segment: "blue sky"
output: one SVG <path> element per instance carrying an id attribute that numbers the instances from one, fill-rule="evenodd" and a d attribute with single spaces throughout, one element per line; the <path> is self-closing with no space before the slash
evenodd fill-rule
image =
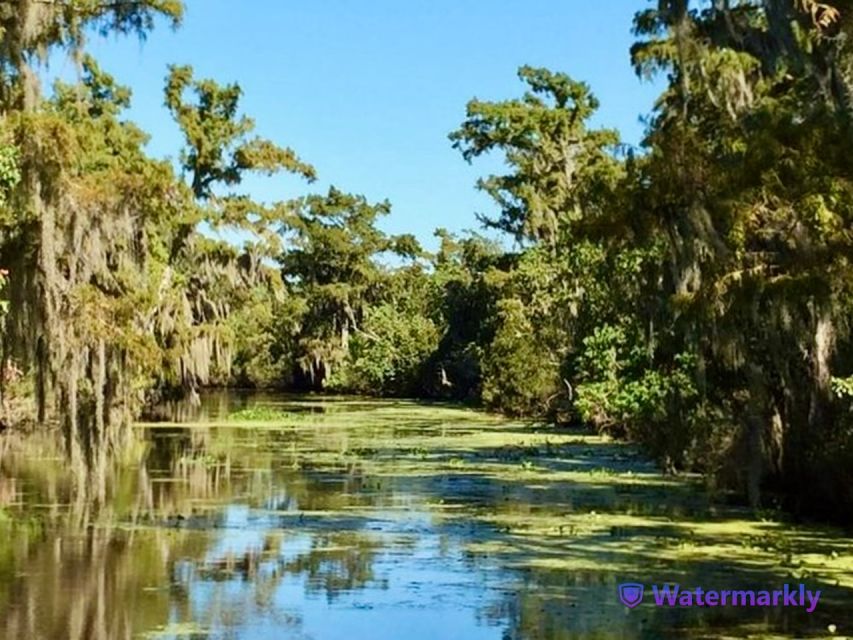
<path id="1" fill-rule="evenodd" d="M 494 168 L 494 161 L 467 165 L 449 143 L 446 135 L 463 121 L 466 102 L 472 97 L 493 100 L 515 97 L 524 90 L 515 73 L 520 65 L 545 66 L 588 82 L 603 104 L 594 124 L 618 128 L 626 142 L 638 143 L 644 130 L 639 118 L 650 111 L 658 89 L 637 79 L 629 63 L 631 18 L 648 0 L 361 0 L 188 0 L 184 26 L 174 32 L 162 25 L 143 44 L 135 39 L 93 39 L 89 46 L 104 68 L 135 91 L 130 117 L 153 135 L 149 151 L 159 156 L 177 156 L 181 138 L 161 102 L 167 63 L 192 64 L 198 76 L 239 82 L 244 91 L 243 110 L 257 121 L 259 134 L 291 147 L 318 169 L 319 181 L 309 186 L 294 178 L 251 178 L 244 187 L 258 199 L 280 200 L 327 188 L 329 184 L 379 200 L 389 198 L 394 211 L 380 226 L 392 233 L 413 232 L 429 247 L 435 247 L 431 232 L 440 225 L 454 231 L 478 227 L 474 213 L 494 211 L 488 198 L 474 189 L 476 178 Z M 66 62 L 50 71 L 66 75 L 71 65 Z"/>

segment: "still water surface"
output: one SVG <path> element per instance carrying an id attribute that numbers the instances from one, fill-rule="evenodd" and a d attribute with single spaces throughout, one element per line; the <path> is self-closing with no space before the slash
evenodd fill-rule
<path id="1" fill-rule="evenodd" d="M 0 459 L 0 638 L 209 638 L 549 640 L 599 638 L 829 637 L 853 633 L 853 551 L 849 538 L 833 530 L 785 525 L 732 507 L 713 506 L 691 479 L 663 477 L 632 448 L 606 439 L 507 420 L 454 407 L 397 402 L 220 393 L 206 396 L 201 407 L 164 407 L 157 419 L 140 424 L 137 462 L 118 474 L 107 506 L 73 505 L 63 462 L 35 448 Z M 621 581 L 677 582 L 688 587 L 774 589 L 787 582 L 824 590 L 818 610 L 810 615 L 795 609 L 659 609 L 647 602 L 630 611 L 617 601 L 617 586 Z"/>

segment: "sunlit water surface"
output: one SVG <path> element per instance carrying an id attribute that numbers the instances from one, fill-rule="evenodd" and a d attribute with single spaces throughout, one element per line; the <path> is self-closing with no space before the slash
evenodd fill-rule
<path id="1" fill-rule="evenodd" d="M 66 465 L 34 446 L 14 454 L 8 446 L 0 464 L 0 638 L 145 638 L 486 639 L 801 637 L 843 637 L 853 630 L 853 547 L 840 531 L 787 525 L 731 507 L 711 506 L 693 479 L 663 477 L 632 448 L 606 439 L 502 419 L 454 407 L 398 402 L 219 393 L 204 397 L 202 407 L 164 407 L 157 418 L 139 425 L 138 461 L 116 475 L 107 505 L 72 504 Z M 688 587 L 776 589 L 786 582 L 824 591 L 818 609 L 656 608 L 649 601 L 630 611 L 617 600 L 617 585 L 622 581 L 677 582 Z"/>

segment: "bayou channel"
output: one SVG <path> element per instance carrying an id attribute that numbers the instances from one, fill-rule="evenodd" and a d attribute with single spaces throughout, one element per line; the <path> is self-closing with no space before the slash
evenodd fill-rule
<path id="1" fill-rule="evenodd" d="M 500 417 L 456 406 L 395 401 L 217 392 L 203 396 L 201 406 L 172 405 L 136 425 L 135 451 L 115 472 L 110 499 L 100 506 L 75 502 L 61 450 L 51 440 L 4 441 L 0 468 L 0 637 L 11 639 L 218 638 L 548 640 L 599 638 L 841 637 L 853 631 L 853 549 L 843 531 L 786 522 L 779 513 L 756 513 L 709 495 L 697 477 L 663 475 L 633 447 L 602 436 Z M 775 589 L 786 583 L 821 591 L 820 603 L 811 614 L 798 607 L 656 607 L 650 595 L 634 610 L 618 602 L 618 584 L 627 581 L 719 589 Z"/>

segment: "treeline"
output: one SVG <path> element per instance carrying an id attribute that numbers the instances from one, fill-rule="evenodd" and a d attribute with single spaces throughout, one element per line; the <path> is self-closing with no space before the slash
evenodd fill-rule
<path id="1" fill-rule="evenodd" d="M 853 4 L 804 0 L 717 2 L 664 1 L 637 14 L 631 56 L 638 75 L 667 77 L 640 149 L 623 146 L 616 132 L 588 125 L 599 104 L 586 84 L 544 69 L 520 68 L 520 97 L 497 102 L 472 101 L 450 141 L 467 162 L 489 153 L 504 156 L 506 172 L 479 180 L 501 213 L 482 222 L 515 243 L 512 252 L 474 233 L 459 238 L 439 229 L 440 249 L 428 254 L 412 236 L 383 234 L 376 223 L 391 208 L 336 189 L 274 204 L 255 202 L 239 188 L 246 172 L 294 172 L 312 181 L 316 171 L 289 149 L 253 136 L 253 122 L 239 113 L 240 87 L 195 79 L 189 67 L 172 67 L 166 80 L 165 103 L 185 135 L 180 169 L 144 153 L 145 133 L 121 117 L 131 95 L 84 53 L 85 35 L 92 30 L 147 33 L 159 15 L 178 23 L 181 3 L 162 0 L 101 4 L 78 0 L 54 4 L 27 0 L 0 5 L 0 268 L 5 270 L 3 409 L 12 422 L 16 397 L 34 397 L 37 423 L 61 422 L 71 458 L 94 475 L 126 436 L 128 423 L 145 402 L 172 395 L 194 395 L 203 385 L 247 385 L 467 400 L 511 414 L 586 424 L 640 443 L 668 470 L 701 470 L 716 486 L 740 491 L 756 506 L 780 501 L 797 512 L 848 520 L 853 500 L 853 356 L 850 337 L 853 231 L 853 127 Z M 80 80 L 42 96 L 35 71 L 42 56 L 64 50 L 80 63 Z M 242 247 L 216 238 L 208 230 L 237 230 L 253 239 Z"/>

